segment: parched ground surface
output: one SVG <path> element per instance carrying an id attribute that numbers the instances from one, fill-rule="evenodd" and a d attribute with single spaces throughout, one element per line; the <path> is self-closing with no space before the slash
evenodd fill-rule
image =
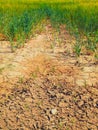
<path id="1" fill-rule="evenodd" d="M 67 31 L 63 31 L 59 35 L 52 29 L 50 25 L 45 28 L 45 31 L 33 38 L 25 44 L 24 48 L 19 49 L 12 53 L 10 51 L 10 46 L 8 42 L 2 41 L 0 44 L 0 130 L 98 130 L 98 62 L 94 60 L 93 56 L 87 54 L 87 52 L 81 54 L 79 58 L 76 57 L 73 51 L 74 39 L 69 35 Z"/>

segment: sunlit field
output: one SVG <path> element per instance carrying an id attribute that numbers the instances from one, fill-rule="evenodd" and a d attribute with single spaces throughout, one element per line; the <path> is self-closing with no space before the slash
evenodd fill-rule
<path id="1" fill-rule="evenodd" d="M 98 130 L 98 0 L 0 0 L 0 130 Z"/>
<path id="2" fill-rule="evenodd" d="M 83 40 L 85 36 L 86 38 L 86 42 L 84 43 L 82 42 L 83 46 L 85 43 L 85 46 L 93 51 L 96 51 L 97 49 L 98 37 L 98 1 L 96 0 L 61 0 L 63 1 L 57 0 L 50 0 L 49 2 L 45 0 L 14 0 L 16 1 L 10 0 L 1 0 L 0 3 L 0 33 L 4 35 L 8 41 L 9 40 L 10 42 L 15 41 L 19 41 L 21 40 L 23 42 L 31 35 L 37 26 L 37 24 L 40 24 L 44 20 L 50 20 L 51 23 L 53 27 L 58 28 L 61 26 L 59 25 L 66 25 L 68 29 L 71 33 L 73 35 L 78 39 L 77 47 L 80 48 L 81 40 L 82 38 Z"/>

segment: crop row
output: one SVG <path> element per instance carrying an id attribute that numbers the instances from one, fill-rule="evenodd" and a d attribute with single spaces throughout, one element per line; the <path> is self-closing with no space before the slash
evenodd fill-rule
<path id="1" fill-rule="evenodd" d="M 9 41 L 19 41 L 20 39 L 24 41 L 27 37 L 28 39 L 33 30 L 36 26 L 39 23 L 44 19 L 50 19 L 50 21 L 53 27 L 59 28 L 61 24 L 66 24 L 69 30 L 71 30 L 72 34 L 77 38 L 79 39 L 81 36 L 86 36 L 89 42 L 90 46 L 92 46 L 91 49 L 96 50 L 98 41 L 98 2 L 93 0 L 94 1 L 90 0 L 88 3 L 88 0 L 87 0 L 83 2 L 82 0 L 76 1 L 78 0 L 67 0 L 60 2 L 60 0 L 52 2 L 47 2 L 44 0 L 42 0 L 42 2 L 31 0 L 25 1 L 27 0 L 20 0 L 22 1 L 16 0 L 14 2 L 11 0 L 4 0 L 6 1 L 1 0 L 0 5 L 0 33 L 4 35 Z"/>

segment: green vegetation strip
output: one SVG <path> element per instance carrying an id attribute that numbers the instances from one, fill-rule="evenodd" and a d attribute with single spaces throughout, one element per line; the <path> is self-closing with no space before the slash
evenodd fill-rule
<path id="1" fill-rule="evenodd" d="M 69 30 L 71 30 L 71 32 L 78 40 L 77 44 L 79 43 L 78 47 L 80 47 L 81 40 L 80 42 L 81 37 L 87 36 L 86 37 L 86 42 L 87 42 L 86 46 L 93 51 L 94 51 L 97 49 L 98 37 L 98 1 L 96 0 L 62 0 L 62 3 L 61 0 L 51 0 L 48 2 L 45 0 L 13 0 L 1 0 L 0 3 L 0 33 L 4 35 L 10 41 L 12 46 L 13 46 L 13 41 L 19 41 L 19 43 L 20 43 L 29 37 L 33 31 L 37 24 L 38 24 L 44 19 L 50 19 L 50 21 L 53 27 L 58 28 L 63 24 L 66 24 Z"/>

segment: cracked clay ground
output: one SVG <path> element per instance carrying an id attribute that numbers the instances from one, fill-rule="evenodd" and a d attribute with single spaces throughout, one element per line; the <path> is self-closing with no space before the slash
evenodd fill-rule
<path id="1" fill-rule="evenodd" d="M 98 130 L 98 62 L 93 59 L 93 56 L 85 54 L 81 54 L 79 58 L 76 57 L 73 51 L 74 38 L 69 35 L 67 31 L 62 31 L 59 35 L 59 41 L 56 34 L 52 29 L 50 25 L 45 28 L 45 29 L 42 33 L 38 34 L 25 44 L 24 48 L 17 49 L 14 53 L 11 53 L 9 43 L 6 41 L 1 41 L 0 44 L 0 130 Z"/>

